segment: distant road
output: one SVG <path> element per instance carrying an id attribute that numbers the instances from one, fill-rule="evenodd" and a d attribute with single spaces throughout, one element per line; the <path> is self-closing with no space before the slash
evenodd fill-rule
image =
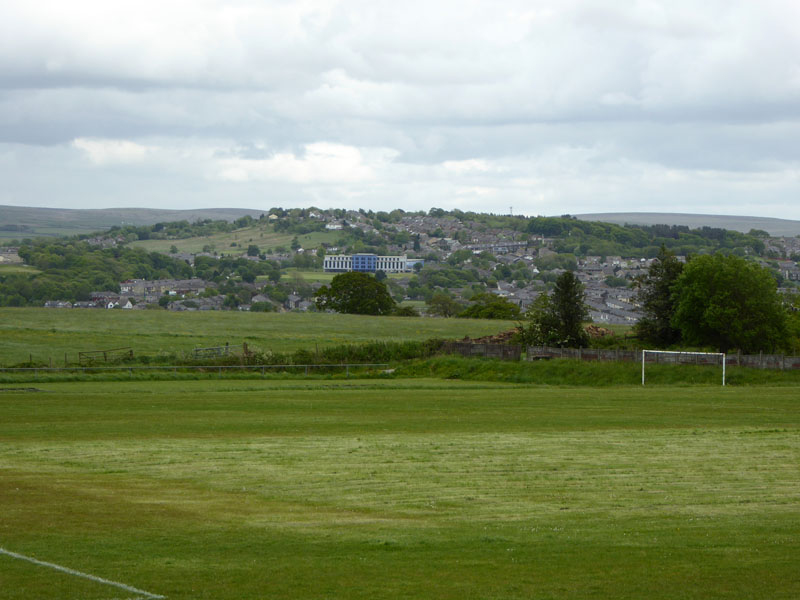
<path id="1" fill-rule="evenodd" d="M 752 229 L 764 230 L 774 236 L 787 236 L 792 237 L 800 235 L 800 221 L 761 217 L 667 213 L 592 213 L 572 215 L 579 219 L 590 221 L 598 221 L 621 224 L 655 225 L 653 224 L 683 225 L 695 228 L 706 226 L 731 230 L 747 233 Z"/>

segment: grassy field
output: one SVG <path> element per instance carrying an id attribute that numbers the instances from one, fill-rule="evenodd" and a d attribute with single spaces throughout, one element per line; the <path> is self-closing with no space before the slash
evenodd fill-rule
<path id="1" fill-rule="evenodd" d="M 291 281 L 294 277 L 299 277 L 308 282 L 319 282 L 327 284 L 339 273 L 331 272 L 326 272 L 319 270 L 303 270 L 292 268 L 288 268 L 284 272 L 282 281 Z M 412 277 L 414 273 L 386 273 L 388 279 L 402 279 Z M 262 281 L 268 278 L 265 276 L 259 276 L 258 279 Z"/>
<path id="2" fill-rule="evenodd" d="M 278 246 L 289 248 L 295 233 L 275 232 L 272 226 L 268 224 L 255 224 L 255 225 L 230 232 L 223 232 L 209 236 L 196 237 L 174 240 L 142 240 L 131 243 L 130 247 L 140 247 L 150 251 L 166 253 L 174 245 L 182 252 L 199 253 L 207 245 L 211 246 L 215 251 L 221 254 L 243 254 L 251 243 L 257 245 L 262 252 Z M 322 231 L 297 236 L 302 248 L 317 248 L 323 241 L 332 244 L 342 237 L 341 232 L 333 231 Z"/>
<path id="3" fill-rule="evenodd" d="M 40 270 L 30 266 L 22 264 L 0 264 L 0 276 L 12 274 L 24 274 L 31 275 L 36 274 L 41 272 Z"/>
<path id="4" fill-rule="evenodd" d="M 313 598 L 449 598 L 556 599 L 615 598 L 792 599 L 800 597 L 800 417 L 796 388 L 722 389 L 717 387 L 576 389 L 422 380 L 411 381 L 283 382 L 228 381 L 41 384 L 36 392 L 0 391 L 0 548 L 62 566 L 172 599 Z M 85 579 L 0 553 L 2 597 L 106 600 L 147 596 Z"/>
<path id="5" fill-rule="evenodd" d="M 194 348 L 224 345 L 240 345 L 244 342 L 256 349 L 282 352 L 348 343 L 355 343 L 376 340 L 422 340 L 435 337 L 448 339 L 488 335 L 512 328 L 514 322 L 485 320 L 384 317 L 314 313 L 253 313 L 229 311 L 191 312 L 101 310 L 16 308 L 0 308 L 0 366 L 8 366 L 30 360 L 45 364 L 52 358 L 54 366 L 63 366 L 65 352 L 70 363 L 77 362 L 77 352 L 125 347 L 132 347 L 135 355 L 188 352 Z"/>

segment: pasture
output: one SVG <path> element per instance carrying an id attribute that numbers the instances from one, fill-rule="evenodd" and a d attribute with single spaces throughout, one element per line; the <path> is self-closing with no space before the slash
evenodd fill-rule
<path id="1" fill-rule="evenodd" d="M 41 272 L 41 271 L 33 267 L 27 265 L 14 263 L 8 264 L 0 264 L 0 276 L 9 275 L 25 274 L 26 275 L 33 275 Z"/>
<path id="2" fill-rule="evenodd" d="M 206 236 L 200 236 L 182 239 L 155 239 L 135 241 L 130 244 L 131 247 L 138 247 L 153 252 L 167 253 L 173 244 L 180 252 L 197 253 L 203 251 L 204 247 L 209 246 L 219 254 L 234 255 L 242 255 L 251 244 L 257 245 L 262 252 L 281 246 L 288 248 L 295 236 L 303 248 L 317 248 L 323 241 L 332 244 L 343 236 L 341 231 L 323 231 L 297 235 L 293 233 L 281 232 L 275 232 L 271 225 L 257 223 L 252 226 L 235 230 L 230 232 L 221 232 Z"/>
<path id="3" fill-rule="evenodd" d="M 132 347 L 136 356 L 190 352 L 193 348 L 223 345 L 227 342 L 238 347 L 244 342 L 253 348 L 264 351 L 283 352 L 333 345 L 381 340 L 423 340 L 431 338 L 457 339 L 468 335 L 473 338 L 497 333 L 514 327 L 515 323 L 508 321 L 398 317 L 380 317 L 319 313 L 255 313 L 232 311 L 204 311 L 177 313 L 163 310 L 147 311 L 23 308 L 0 308 L 0 367 L 30 361 L 48 365 L 51 358 L 55 366 L 63 365 L 65 353 L 70 363 L 77 362 L 77 352 L 125 347 Z"/>
<path id="4" fill-rule="evenodd" d="M 90 580 L 0 552 L 2 597 L 108 600 L 113 598 L 228 599 L 257 598 L 501 598 L 505 599 L 664 598 L 800 598 L 800 414 L 796 387 L 722 388 L 718 386 L 572 388 L 416 379 L 339 381 L 210 381 L 37 384 L 37 391 L 0 390 L 0 549 L 108 580 Z"/>

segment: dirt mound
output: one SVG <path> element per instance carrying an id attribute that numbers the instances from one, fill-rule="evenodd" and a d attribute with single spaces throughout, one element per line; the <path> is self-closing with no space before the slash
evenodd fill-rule
<path id="1" fill-rule="evenodd" d="M 511 344 L 514 336 L 518 333 L 518 329 L 516 328 L 496 334 L 473 339 L 468 336 L 459 341 L 463 343 L 477 343 L 500 344 Z"/>
<path id="2" fill-rule="evenodd" d="M 613 336 L 614 332 L 609 329 L 605 328 L 595 325 L 589 325 L 584 328 L 590 338 L 599 338 L 609 336 Z"/>

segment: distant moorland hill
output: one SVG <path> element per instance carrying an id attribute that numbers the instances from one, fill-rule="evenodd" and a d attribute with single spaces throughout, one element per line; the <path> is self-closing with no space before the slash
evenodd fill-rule
<path id="1" fill-rule="evenodd" d="M 170 210 L 139 208 L 78 209 L 64 209 L 8 206 L 0 205 L 0 239 L 84 234 L 108 229 L 113 226 L 130 225 L 152 225 L 160 222 L 187 221 L 192 222 L 203 219 L 232 221 L 246 215 L 257 217 L 269 209 L 260 210 L 240 208 L 221 208 L 178 210 Z M 582 220 L 619 224 L 654 225 L 677 225 L 695 228 L 706 226 L 748 233 L 752 229 L 763 230 L 774 236 L 800 236 L 800 221 L 765 217 L 668 213 L 631 212 L 627 213 L 594 213 L 573 215 Z"/>
<path id="2" fill-rule="evenodd" d="M 763 230 L 774 236 L 795 236 L 800 235 L 800 221 L 765 217 L 714 215 L 667 213 L 595 213 L 574 215 L 579 219 L 589 221 L 597 221 L 617 224 L 654 225 L 674 225 L 687 226 L 691 228 L 710 227 L 725 229 L 747 233 L 752 229 Z"/>
<path id="3" fill-rule="evenodd" d="M 251 209 L 231 208 L 198 209 L 186 210 L 170 210 L 134 208 L 88 209 L 61 209 L 34 207 L 21 207 L 0 205 L 0 238 L 15 238 L 85 234 L 108 229 L 113 226 L 130 225 L 152 225 L 160 222 L 187 221 L 192 222 L 203 219 L 222 220 L 231 221 L 245 215 L 257 217 L 264 211 Z"/>

